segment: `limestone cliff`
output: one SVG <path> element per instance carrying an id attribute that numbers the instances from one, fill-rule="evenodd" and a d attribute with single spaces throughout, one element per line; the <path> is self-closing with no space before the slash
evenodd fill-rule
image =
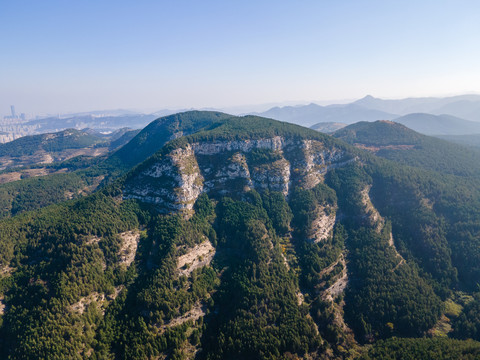
<path id="1" fill-rule="evenodd" d="M 155 204 L 162 212 L 180 211 L 190 213 L 197 198 L 203 192 L 208 192 L 210 196 L 230 194 L 234 196 L 252 188 L 260 192 L 266 190 L 282 192 L 287 197 L 293 185 L 309 189 L 322 182 L 325 174 L 331 169 L 355 161 L 355 157 L 343 150 L 335 147 L 325 147 L 320 140 L 300 139 L 293 139 L 280 136 L 274 136 L 269 138 L 236 140 L 222 140 L 187 142 L 165 152 L 130 176 L 126 182 L 124 190 L 124 197 L 138 199 L 144 202 Z"/>

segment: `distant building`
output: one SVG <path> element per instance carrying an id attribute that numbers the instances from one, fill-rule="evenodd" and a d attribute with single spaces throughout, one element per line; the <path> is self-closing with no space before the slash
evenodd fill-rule
<path id="1" fill-rule="evenodd" d="M 16 114 L 15 107 L 16 106 L 12 105 L 10 107 L 11 111 L 11 115 L 9 116 L 4 116 L 3 121 L 4 119 L 4 123 L 10 123 L 10 124 L 14 122 L 22 122 L 26 121 L 26 117 L 25 113 L 22 113 L 19 115 Z"/>

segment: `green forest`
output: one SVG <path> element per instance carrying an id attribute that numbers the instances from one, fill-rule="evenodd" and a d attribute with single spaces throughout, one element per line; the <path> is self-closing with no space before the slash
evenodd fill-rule
<path id="1" fill-rule="evenodd" d="M 480 183 L 468 156 L 453 155 L 445 168 L 431 160 L 415 161 L 415 156 L 429 156 L 433 148 L 412 155 L 377 156 L 338 139 L 298 126 L 252 116 L 236 117 L 221 113 L 189 112 L 157 119 L 114 154 L 91 164 L 85 163 L 71 172 L 0 185 L 0 359 L 437 359 L 480 359 Z M 127 196 L 126 186 L 159 186 L 170 198 L 189 182 L 192 168 L 199 170 L 203 187 L 188 211 L 171 211 L 172 207 Z M 199 154 L 196 165 L 186 170 L 183 164 L 165 168 L 173 152 L 198 143 L 243 142 L 275 137 L 282 138 L 283 149 L 229 147 L 221 153 Z M 151 168 L 163 170 L 155 182 L 138 182 L 138 176 L 152 173 Z M 386 142 L 382 128 L 373 132 L 371 143 Z M 280 174 L 291 176 L 280 192 L 277 187 Z M 401 135 L 399 144 L 423 138 Z M 237 154 L 243 155 L 241 163 L 227 162 Z M 281 170 L 283 163 L 295 164 L 290 170 Z M 223 180 L 222 165 L 231 178 Z M 76 194 L 65 202 L 65 192 Z M 321 175 L 308 178 L 315 171 Z"/>

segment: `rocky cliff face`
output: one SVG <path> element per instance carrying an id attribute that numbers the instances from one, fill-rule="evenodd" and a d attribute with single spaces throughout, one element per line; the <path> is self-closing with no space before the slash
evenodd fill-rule
<path id="1" fill-rule="evenodd" d="M 195 201 L 202 192 L 208 192 L 210 196 L 229 194 L 233 196 L 253 188 L 259 191 L 269 190 L 282 192 L 287 197 L 292 187 L 298 185 L 308 189 L 313 187 L 323 180 L 324 175 L 331 169 L 342 166 L 356 160 L 353 156 L 342 150 L 331 147 L 327 149 L 319 140 L 289 139 L 276 136 L 270 138 L 227 141 L 218 140 L 190 143 L 174 149 L 160 157 L 157 161 L 131 176 L 127 182 L 124 191 L 124 198 L 133 198 L 157 205 L 160 210 L 191 212 Z"/>

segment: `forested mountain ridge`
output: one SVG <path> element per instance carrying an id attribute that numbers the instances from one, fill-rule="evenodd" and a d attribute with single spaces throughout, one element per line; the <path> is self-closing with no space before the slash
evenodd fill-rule
<path id="1" fill-rule="evenodd" d="M 378 121 L 374 122 L 361 122 L 347 126 L 335 132 L 333 136 L 343 140 L 359 148 L 365 149 L 378 156 L 408 165 L 454 175 L 478 178 L 480 174 L 480 164 L 478 160 L 480 153 L 477 149 L 451 143 L 451 142 L 418 133 L 401 124 L 390 121 Z"/>
<path id="2" fill-rule="evenodd" d="M 189 135 L 172 139 L 144 161 L 138 154 L 148 154 L 155 146 L 155 134 L 143 134 L 149 149 L 140 150 L 129 161 L 142 163 L 91 196 L 29 212 L 0 221 L 1 304 L 0 355 L 5 358 L 182 359 L 223 359 L 227 358 L 276 359 L 395 358 L 408 348 L 408 357 L 434 359 L 439 350 L 447 358 L 477 358 L 480 350 L 479 342 L 444 339 L 421 339 L 447 317 L 455 330 L 449 334 L 459 338 L 478 336 L 474 332 L 462 333 L 463 315 L 451 316 L 446 304 L 464 305 L 468 314 L 476 313 L 475 299 L 470 296 L 479 280 L 480 189 L 457 183 L 459 176 L 404 166 L 375 156 L 332 137 L 302 127 L 257 117 L 236 117 L 197 112 L 177 115 L 184 118 L 204 119 Z M 457 288 L 465 290 L 463 303 L 458 298 Z M 419 337 L 413 342 L 392 336 Z M 168 136 L 159 134 L 159 144 Z"/>

